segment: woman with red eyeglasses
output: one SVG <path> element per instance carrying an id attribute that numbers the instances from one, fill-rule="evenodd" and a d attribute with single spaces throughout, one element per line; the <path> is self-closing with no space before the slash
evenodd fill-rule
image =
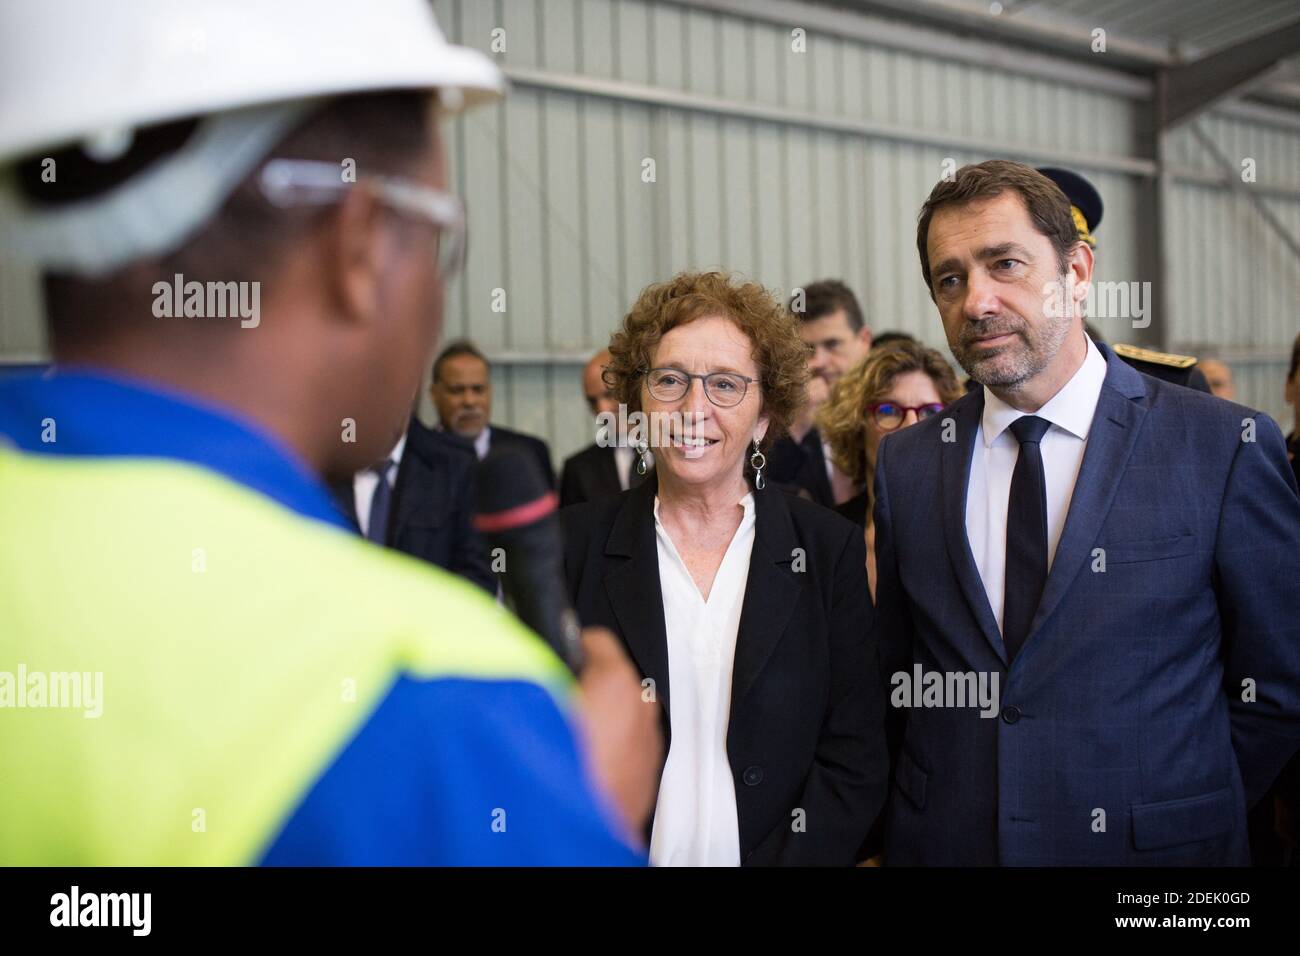
<path id="1" fill-rule="evenodd" d="M 830 446 L 835 465 L 862 487 L 864 491 L 834 509 L 863 527 L 866 541 L 868 582 L 874 601 L 876 585 L 872 499 L 876 450 L 883 436 L 937 413 L 963 393 L 953 371 L 940 352 L 910 340 L 900 339 L 872 349 L 866 357 L 835 384 L 830 398 L 819 411 L 816 424 Z"/>

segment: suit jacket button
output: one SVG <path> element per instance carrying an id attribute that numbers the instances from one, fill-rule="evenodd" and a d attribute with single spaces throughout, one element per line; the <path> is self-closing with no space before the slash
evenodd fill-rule
<path id="1" fill-rule="evenodd" d="M 1010 705 L 1003 708 L 1001 715 L 1002 719 L 1008 724 L 1013 724 L 1017 723 L 1021 716 L 1021 712 L 1019 708 L 1013 705 Z"/>
<path id="2" fill-rule="evenodd" d="M 755 766 L 750 766 L 743 771 L 743 782 L 748 786 L 755 786 L 761 783 L 764 775 L 761 767 Z"/>

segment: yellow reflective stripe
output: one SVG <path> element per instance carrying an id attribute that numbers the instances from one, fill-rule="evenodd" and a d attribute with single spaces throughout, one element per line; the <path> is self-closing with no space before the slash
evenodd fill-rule
<path id="1" fill-rule="evenodd" d="M 520 680 L 543 684 L 563 703 L 573 687 L 567 672 L 545 645 L 476 587 L 454 576 L 292 513 L 263 497 L 206 470 L 179 463 L 118 459 L 61 458 L 0 453 L 0 672 L 103 674 L 102 715 L 88 718 L 70 708 L 0 707 L 0 766 L 12 769 L 0 781 L 0 860 L 7 863 L 220 864 L 252 862 L 310 786 L 376 707 L 398 675 Z"/>

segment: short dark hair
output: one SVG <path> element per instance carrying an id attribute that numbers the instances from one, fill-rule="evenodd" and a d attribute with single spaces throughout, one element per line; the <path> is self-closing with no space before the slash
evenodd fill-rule
<path id="1" fill-rule="evenodd" d="M 1300 334 L 1298 334 L 1293 344 L 1287 377 L 1288 381 L 1293 380 L 1300 369 Z"/>
<path id="2" fill-rule="evenodd" d="M 490 370 L 490 363 L 480 350 L 470 341 L 466 339 L 462 339 L 451 342 L 439 353 L 432 366 L 432 383 L 437 384 L 440 368 L 445 361 L 452 358 L 468 355 L 478 359 Z"/>
<path id="3" fill-rule="evenodd" d="M 179 273 L 199 279 L 219 278 L 224 281 L 261 281 L 267 287 L 285 252 L 331 213 L 329 208 L 278 209 L 265 198 L 256 182 L 263 164 L 258 162 L 199 231 L 175 251 L 155 259 L 141 260 L 100 279 L 48 271 L 43 277 L 47 316 L 55 352 L 61 339 L 109 331 L 120 316 L 151 315 L 152 283 Z M 386 91 L 344 95 L 326 102 L 305 118 L 265 156 L 338 162 L 350 157 L 361 171 L 368 168 L 402 174 L 418 164 L 432 145 L 437 132 L 430 118 L 428 91 Z M 55 153 L 60 172 L 58 189 L 42 186 L 31 165 L 39 170 L 40 158 L 29 159 L 15 171 L 22 189 L 33 202 L 55 206 L 102 194 L 182 146 L 199 125 L 192 119 L 169 123 L 138 132 L 128 153 L 113 163 L 100 164 L 88 161 L 78 146 Z"/>
<path id="4" fill-rule="evenodd" d="M 991 160 L 961 167 L 951 180 L 942 180 L 936 184 L 921 209 L 918 219 L 917 244 L 924 281 L 933 296 L 932 278 L 928 256 L 928 232 L 934 211 L 949 205 L 965 205 L 975 201 L 993 198 L 1009 190 L 1019 195 L 1036 229 L 1050 240 L 1057 254 L 1059 273 L 1065 271 L 1069 254 L 1080 240 L 1067 197 L 1053 181 L 1030 166 L 1006 160 Z"/>
<path id="5" fill-rule="evenodd" d="M 909 333 L 895 330 L 889 330 L 880 333 L 874 336 L 872 346 L 874 348 L 898 342 L 904 342 L 917 343 L 916 337 Z"/>
<path id="6" fill-rule="evenodd" d="M 851 330 L 856 333 L 864 327 L 864 320 L 861 308 L 855 295 L 843 281 L 833 279 L 822 279 L 803 287 L 804 305 L 802 310 L 794 309 L 795 299 L 793 295 L 787 308 L 802 322 L 810 322 L 843 310 Z"/>

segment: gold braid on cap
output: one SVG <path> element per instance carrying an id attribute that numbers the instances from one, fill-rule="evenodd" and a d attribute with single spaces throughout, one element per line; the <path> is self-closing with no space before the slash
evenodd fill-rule
<path id="1" fill-rule="evenodd" d="M 1076 225 L 1079 239 L 1087 243 L 1090 247 L 1095 249 L 1096 241 L 1089 231 L 1086 219 L 1082 212 L 1077 206 L 1071 205 L 1071 214 Z"/>

